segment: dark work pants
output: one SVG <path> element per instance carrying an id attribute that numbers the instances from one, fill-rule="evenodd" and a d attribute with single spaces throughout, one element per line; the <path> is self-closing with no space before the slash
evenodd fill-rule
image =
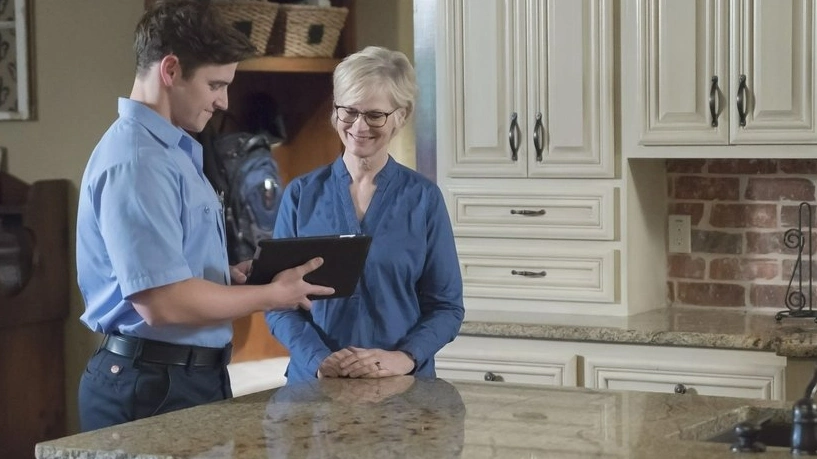
<path id="1" fill-rule="evenodd" d="M 229 376 L 225 365 L 202 367 L 157 364 L 138 361 L 101 349 L 90 359 L 81 379 L 79 389 L 79 406 L 80 428 L 84 432 L 186 408 L 226 399 L 232 397 Z"/>

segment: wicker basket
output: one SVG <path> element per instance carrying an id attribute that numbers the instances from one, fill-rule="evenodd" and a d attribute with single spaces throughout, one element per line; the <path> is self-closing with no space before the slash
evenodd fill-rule
<path id="1" fill-rule="evenodd" d="M 337 44 L 349 10 L 343 7 L 326 7 L 307 5 L 294 5 L 282 4 L 274 25 L 270 42 L 266 52 L 270 54 L 291 57 L 329 57 L 333 56 Z"/>
<path id="2" fill-rule="evenodd" d="M 264 54 L 266 50 L 280 5 L 266 0 L 222 0 L 213 2 L 213 6 L 217 8 L 223 17 L 241 31 L 246 34 L 259 53 Z"/>

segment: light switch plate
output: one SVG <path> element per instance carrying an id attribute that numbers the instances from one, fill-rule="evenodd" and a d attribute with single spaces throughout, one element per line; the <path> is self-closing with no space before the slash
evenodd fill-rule
<path id="1" fill-rule="evenodd" d="M 670 215 L 668 222 L 668 251 L 671 253 L 691 253 L 691 219 L 689 215 Z"/>

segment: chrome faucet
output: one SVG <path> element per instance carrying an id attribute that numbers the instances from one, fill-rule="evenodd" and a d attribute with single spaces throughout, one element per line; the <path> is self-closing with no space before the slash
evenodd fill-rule
<path id="1" fill-rule="evenodd" d="M 817 405 L 814 398 L 817 390 L 817 367 L 813 376 L 806 388 L 805 397 L 795 402 L 792 413 L 791 454 L 802 454 L 813 455 L 817 454 Z"/>

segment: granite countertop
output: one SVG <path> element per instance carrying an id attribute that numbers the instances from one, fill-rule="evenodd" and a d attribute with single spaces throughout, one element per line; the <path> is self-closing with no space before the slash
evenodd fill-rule
<path id="1" fill-rule="evenodd" d="M 677 307 L 669 307 L 629 316 L 594 316 L 541 314 L 534 316 L 515 316 L 511 314 L 468 312 L 460 332 L 463 335 L 506 337 L 577 341 L 589 341 L 634 344 L 700 347 L 711 348 L 768 351 L 787 357 L 812 358 L 817 356 L 817 325 L 812 318 L 785 318 L 776 322 L 773 312 L 747 312 L 742 310 Z"/>
<path id="2" fill-rule="evenodd" d="M 158 459 L 163 458 L 270 458 L 303 457 L 361 458 L 504 458 L 519 457 L 712 458 L 735 458 L 728 443 L 707 442 L 703 440 L 741 420 L 766 415 L 787 416 L 788 403 L 721 397 L 529 386 L 506 384 L 452 383 L 441 380 L 423 380 L 403 376 L 373 380 L 331 379 L 293 385 L 38 444 L 35 451 L 37 459 L 68 458 Z M 788 448 L 771 446 L 762 458 L 791 457 Z"/>

